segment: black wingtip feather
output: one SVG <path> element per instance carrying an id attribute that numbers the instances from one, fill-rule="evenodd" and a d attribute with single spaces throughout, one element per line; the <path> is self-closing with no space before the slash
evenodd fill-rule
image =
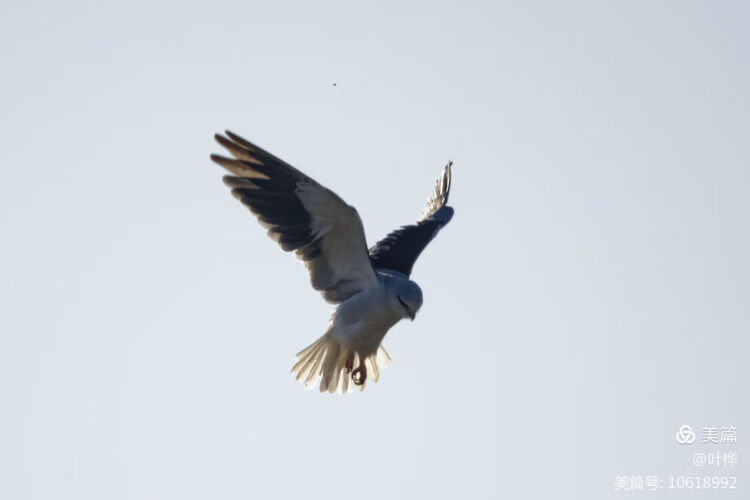
<path id="1" fill-rule="evenodd" d="M 260 148 L 259 148 L 247 140 L 240 136 L 234 133 L 229 130 L 225 130 L 225 134 L 236 143 L 240 145 L 253 152 L 257 152 Z"/>

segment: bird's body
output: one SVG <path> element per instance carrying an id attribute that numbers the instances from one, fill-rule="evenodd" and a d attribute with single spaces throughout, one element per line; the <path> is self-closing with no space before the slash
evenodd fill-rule
<path id="1" fill-rule="evenodd" d="M 325 300 L 338 305 L 330 320 L 327 331 L 316 341 L 299 353 L 292 371 L 308 388 L 320 380 L 320 392 L 347 392 L 356 386 L 363 389 L 368 376 L 375 382 L 379 377 L 379 367 L 391 363 L 381 341 L 391 327 L 405 317 L 413 320 L 422 303 L 422 292 L 418 285 L 409 279 L 413 263 L 426 245 L 452 217 L 453 209 L 446 204 L 450 186 L 450 163 L 437 183 L 434 192 L 417 224 L 399 228 L 367 251 L 362 223 L 356 210 L 331 191 L 279 159 L 227 130 L 227 138 L 217 134 L 216 140 L 229 150 L 235 158 L 212 155 L 212 159 L 235 175 L 224 178 L 235 196 L 253 212 L 272 238 L 286 251 L 294 251 L 308 268 L 312 286 L 323 294 Z"/>
<path id="2" fill-rule="evenodd" d="M 375 353 L 387 331 L 404 317 L 399 304 L 394 305 L 390 299 L 388 284 L 393 278 L 383 274 L 378 274 L 378 280 L 377 284 L 354 295 L 338 306 L 332 319 L 332 336 L 352 349 L 357 351 L 361 357 L 369 356 Z"/>

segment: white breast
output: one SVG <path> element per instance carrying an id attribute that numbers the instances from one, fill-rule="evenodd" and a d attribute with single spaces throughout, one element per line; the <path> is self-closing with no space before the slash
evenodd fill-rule
<path id="1" fill-rule="evenodd" d="M 363 355 L 370 355 L 375 353 L 388 330 L 401 319 L 400 315 L 393 310 L 387 297 L 385 287 L 379 284 L 353 296 L 339 305 L 332 319 L 332 325 L 331 334 L 337 339 Z"/>

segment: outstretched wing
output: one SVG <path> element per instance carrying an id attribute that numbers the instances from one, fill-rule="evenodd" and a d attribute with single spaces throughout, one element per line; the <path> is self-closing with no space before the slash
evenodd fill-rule
<path id="1" fill-rule="evenodd" d="M 232 194 L 251 210 L 271 238 L 277 242 L 284 251 L 293 251 L 306 264 L 313 288 L 322 292 L 324 298 L 331 303 L 342 302 L 354 294 L 376 283 L 377 279 L 369 260 L 363 226 L 356 209 L 346 204 L 339 196 L 288 164 L 230 131 L 226 131 L 226 137 L 216 134 L 215 138 L 234 158 L 212 154 L 210 158 L 233 174 L 224 177 L 224 181 L 232 190 Z"/>
<path id="2" fill-rule="evenodd" d="M 372 267 L 397 271 L 409 276 L 415 261 L 427 245 L 452 218 L 454 211 L 452 207 L 446 205 L 450 189 L 452 162 L 449 162 L 441 176 L 437 181 L 433 192 L 416 224 L 404 226 L 392 232 L 370 249 L 369 254 Z"/>

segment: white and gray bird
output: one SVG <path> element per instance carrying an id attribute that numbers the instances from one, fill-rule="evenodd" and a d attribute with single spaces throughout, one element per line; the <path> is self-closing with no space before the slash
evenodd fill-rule
<path id="1" fill-rule="evenodd" d="M 247 207 L 284 251 L 294 251 L 307 267 L 313 288 L 321 292 L 325 300 L 338 306 L 332 315 L 326 332 L 316 341 L 298 353 L 292 373 L 309 388 L 320 379 L 320 391 L 347 393 L 357 387 L 362 390 L 368 377 L 377 383 L 380 366 L 387 366 L 391 360 L 380 343 L 389 329 L 404 317 L 413 320 L 423 301 L 421 288 L 409 278 L 414 262 L 426 246 L 453 216 L 453 210 L 447 203 L 451 180 L 451 162 L 445 167 L 423 212 L 415 224 L 404 226 L 392 232 L 368 250 L 361 220 L 355 208 L 346 204 L 339 196 L 288 164 L 230 131 L 226 131 L 226 137 L 216 133 L 215 138 L 234 158 L 211 154 L 211 159 L 234 175 L 224 176 L 224 181 L 232 190 L 232 194 Z"/>

